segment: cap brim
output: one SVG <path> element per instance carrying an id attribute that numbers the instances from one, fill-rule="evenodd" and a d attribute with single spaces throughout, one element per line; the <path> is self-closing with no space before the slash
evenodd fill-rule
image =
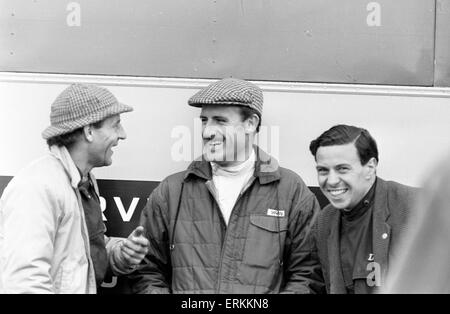
<path id="1" fill-rule="evenodd" d="M 200 103 L 188 103 L 189 106 L 201 108 L 204 104 Z"/>
<path id="2" fill-rule="evenodd" d="M 109 107 L 105 110 L 94 113 L 86 117 L 81 118 L 77 120 L 64 123 L 57 125 L 52 125 L 46 128 L 42 133 L 42 137 L 46 140 L 53 137 L 69 133 L 87 125 L 98 122 L 107 118 L 113 115 L 120 114 L 133 111 L 134 108 L 125 104 L 119 102 L 111 107 Z"/>
<path id="3" fill-rule="evenodd" d="M 211 101 L 209 102 L 197 102 L 189 103 L 188 101 L 188 105 L 194 107 L 200 107 L 200 108 L 206 105 L 228 106 L 242 106 L 251 108 L 251 104 L 249 103 L 233 101 Z"/>

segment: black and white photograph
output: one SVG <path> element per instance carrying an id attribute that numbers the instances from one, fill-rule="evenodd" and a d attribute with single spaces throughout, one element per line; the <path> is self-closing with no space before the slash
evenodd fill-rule
<path id="1" fill-rule="evenodd" d="M 271 294 L 450 294 L 450 0 L 306 0 L 0 0 L 0 265 L 0 294 L 179 294 L 174 300 L 163 297 L 175 312 L 272 311 L 281 306 L 285 297 L 272 298 Z"/>

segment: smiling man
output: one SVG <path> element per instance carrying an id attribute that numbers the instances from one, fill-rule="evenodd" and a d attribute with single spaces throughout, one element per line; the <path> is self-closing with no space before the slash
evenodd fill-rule
<path id="1" fill-rule="evenodd" d="M 315 224 L 315 237 L 328 293 L 374 293 L 383 283 L 388 271 L 389 261 L 396 253 L 395 247 L 404 228 L 410 211 L 414 205 L 414 197 L 417 193 L 417 189 L 378 178 L 376 172 L 379 159 L 377 144 L 367 130 L 353 126 L 338 125 L 331 128 L 310 143 L 310 150 L 315 158 L 319 186 L 330 203 L 321 212 Z"/>
<path id="2" fill-rule="evenodd" d="M 319 206 L 315 196 L 295 173 L 279 166 L 276 160 L 253 144 L 261 123 L 263 100 L 262 91 L 252 83 L 237 79 L 225 79 L 210 84 L 189 99 L 189 105 L 201 108 L 200 117 L 202 123 L 203 155 L 192 163 L 187 170 L 168 177 L 153 191 L 141 217 L 141 224 L 145 227 L 150 243 L 147 266 L 136 273 L 134 291 L 144 293 L 312 293 L 322 291 L 323 284 L 316 252 L 310 231 Z"/>
<path id="3" fill-rule="evenodd" d="M 141 261 L 147 252 L 148 241 L 143 235 L 143 227 L 137 227 L 127 239 L 106 237 L 96 181 L 91 172 L 93 168 L 112 165 L 113 147 L 126 138 L 126 134 L 121 124 L 120 114 L 134 110 L 130 106 L 120 103 L 107 89 L 93 85 L 73 84 L 64 90 L 52 104 L 50 117 L 51 125 L 43 131 L 42 136 L 46 140 L 50 150 L 47 155 L 35 161 L 18 173 L 5 188 L 0 205 L 0 292 L 7 293 L 95 293 L 108 270 L 117 275 L 130 273 Z"/>

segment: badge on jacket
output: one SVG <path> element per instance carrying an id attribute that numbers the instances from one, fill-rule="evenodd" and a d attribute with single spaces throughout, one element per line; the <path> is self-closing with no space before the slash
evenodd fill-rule
<path id="1" fill-rule="evenodd" d="M 269 216 L 278 217 L 283 217 L 285 216 L 285 212 L 284 210 L 280 210 L 272 209 L 269 208 L 267 211 L 267 215 Z"/>

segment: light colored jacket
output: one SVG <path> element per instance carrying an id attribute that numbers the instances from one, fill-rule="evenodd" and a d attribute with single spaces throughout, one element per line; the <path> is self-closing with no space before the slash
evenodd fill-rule
<path id="1" fill-rule="evenodd" d="M 77 188 L 81 178 L 78 170 L 65 147 L 52 146 L 49 154 L 37 160 L 21 171 L 12 180 L 5 189 L 0 202 L 0 292 L 7 293 L 96 293 L 94 270 L 89 251 L 89 238 L 79 192 Z"/>

